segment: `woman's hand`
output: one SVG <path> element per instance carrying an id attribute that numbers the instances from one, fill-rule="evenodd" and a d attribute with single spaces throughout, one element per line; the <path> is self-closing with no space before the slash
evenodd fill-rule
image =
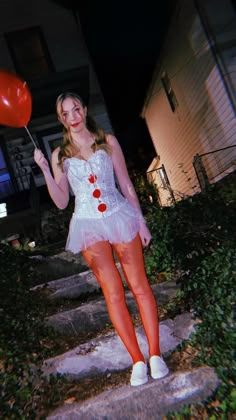
<path id="1" fill-rule="evenodd" d="M 139 233 L 141 239 L 142 245 L 143 247 L 147 247 L 149 244 L 151 240 L 151 234 L 145 222 L 141 222 L 140 224 L 140 228 Z"/>
<path id="2" fill-rule="evenodd" d="M 69 199 L 69 187 L 68 183 L 67 176 L 58 165 L 58 157 L 59 147 L 53 151 L 52 156 L 52 164 L 51 162 L 52 167 L 53 175 L 52 175 L 49 164 L 43 153 L 39 149 L 35 149 L 34 153 L 34 157 L 35 161 L 42 171 L 44 176 L 49 193 L 52 199 L 56 206 L 60 209 L 64 209 L 68 205 Z"/>
<path id="3" fill-rule="evenodd" d="M 44 173 L 48 172 L 50 170 L 48 162 L 41 150 L 36 148 L 34 152 L 34 159 L 35 161 L 42 171 Z"/>

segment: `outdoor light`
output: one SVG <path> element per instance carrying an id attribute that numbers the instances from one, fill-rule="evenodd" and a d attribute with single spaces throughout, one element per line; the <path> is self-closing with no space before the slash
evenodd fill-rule
<path id="1" fill-rule="evenodd" d="M 34 248 L 36 245 L 35 241 L 32 241 L 28 243 L 28 245 L 30 248 Z"/>
<path id="2" fill-rule="evenodd" d="M 0 218 L 6 217 L 7 216 L 7 212 L 6 203 L 0 203 Z"/>

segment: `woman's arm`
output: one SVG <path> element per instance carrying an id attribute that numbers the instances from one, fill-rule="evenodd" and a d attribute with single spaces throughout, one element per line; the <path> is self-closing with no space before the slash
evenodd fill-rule
<path id="1" fill-rule="evenodd" d="M 34 156 L 35 161 L 38 165 L 42 171 L 45 179 L 49 194 L 55 204 L 59 209 L 63 209 L 67 207 L 69 200 L 69 189 L 67 177 L 58 164 L 58 159 L 59 147 L 53 151 L 52 155 L 52 159 L 51 163 L 54 177 L 52 176 L 49 165 L 47 160 L 43 154 L 40 149 L 35 149 Z"/>
<path id="2" fill-rule="evenodd" d="M 151 239 L 151 235 L 149 230 L 146 225 L 145 219 L 144 219 L 138 198 L 132 182 L 129 175 L 122 150 L 116 138 L 112 135 L 108 135 L 107 138 L 108 143 L 112 148 L 112 160 L 116 176 L 120 186 L 121 191 L 124 196 L 136 210 L 140 225 L 140 230 L 139 232 L 143 246 L 147 246 Z"/>

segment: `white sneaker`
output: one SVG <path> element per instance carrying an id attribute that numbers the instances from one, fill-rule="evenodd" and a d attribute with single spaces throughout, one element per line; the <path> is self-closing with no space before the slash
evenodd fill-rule
<path id="1" fill-rule="evenodd" d="M 140 362 L 136 362 L 133 366 L 130 382 L 132 386 L 137 386 L 142 385 L 148 382 L 147 367 L 147 365 L 142 361 L 138 361 Z"/>
<path id="2" fill-rule="evenodd" d="M 169 374 L 169 370 L 167 366 L 162 357 L 156 356 L 152 356 L 150 359 L 149 364 L 150 362 L 151 377 L 154 379 L 159 379 L 164 377 Z"/>

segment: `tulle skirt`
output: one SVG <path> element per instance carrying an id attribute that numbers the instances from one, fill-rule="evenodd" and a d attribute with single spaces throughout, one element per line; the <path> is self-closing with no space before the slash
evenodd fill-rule
<path id="1" fill-rule="evenodd" d="M 139 231 L 139 221 L 135 209 L 127 202 L 125 202 L 114 212 L 111 215 L 103 217 L 99 219 L 83 219 L 79 217 L 74 213 L 70 222 L 69 231 L 65 249 L 74 253 L 78 253 L 99 241 L 108 241 L 111 243 L 127 243 L 133 240 Z"/>

